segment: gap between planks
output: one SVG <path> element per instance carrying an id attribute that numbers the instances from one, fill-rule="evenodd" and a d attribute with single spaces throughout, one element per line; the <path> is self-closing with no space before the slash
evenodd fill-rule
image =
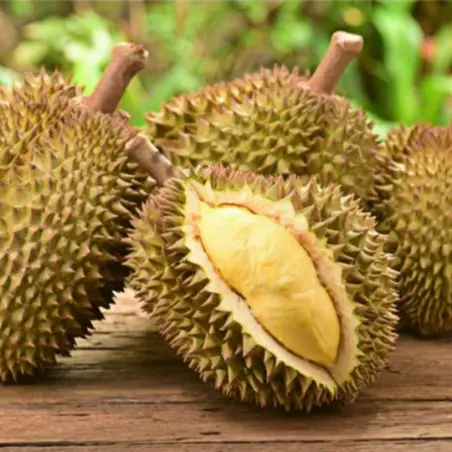
<path id="1" fill-rule="evenodd" d="M 96 444 L 80 443 L 76 445 L 60 444 L 56 445 L 46 444 L 39 446 L 30 445 L 20 446 L 0 446 L 0 452 L 58 452 L 62 450 L 66 452 L 165 452 L 261 452 L 267 450 L 274 452 L 298 452 L 307 449 L 311 452 L 389 452 L 400 452 L 404 451 L 415 452 L 450 452 L 452 448 L 452 440 L 448 441 L 432 439 L 433 440 L 407 441 L 361 441 L 310 443 L 305 443 L 305 449 L 301 449 L 301 443 L 276 442 L 258 443 L 242 443 L 178 444 L 166 444 L 112 443 Z"/>

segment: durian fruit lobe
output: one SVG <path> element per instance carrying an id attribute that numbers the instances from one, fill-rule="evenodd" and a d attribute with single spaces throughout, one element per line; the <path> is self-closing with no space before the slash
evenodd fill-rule
<path id="1" fill-rule="evenodd" d="M 452 223 L 450 209 L 452 198 L 452 127 L 435 127 L 424 124 L 418 124 L 410 127 L 403 126 L 390 132 L 379 153 L 379 164 L 375 177 L 375 196 L 372 200 L 372 211 L 378 219 L 378 230 L 389 236 L 386 249 L 396 256 L 395 268 L 400 274 L 399 288 L 400 294 L 399 312 L 404 328 L 423 336 L 452 332 L 452 288 L 450 282 L 452 275 Z"/>
<path id="2" fill-rule="evenodd" d="M 75 345 L 75 339 L 89 334 L 94 320 L 103 318 L 101 308 L 107 308 L 112 300 L 112 292 L 123 287 L 120 265 L 125 251 L 123 237 L 133 212 L 131 205 L 141 194 L 132 188 L 136 180 L 129 172 L 127 148 L 137 139 L 137 132 L 124 126 L 124 118 L 88 110 L 72 100 L 75 90 L 61 83 L 58 75 L 26 76 L 24 84 L 0 92 L 0 236 L 0 382 L 17 381 L 55 363 L 58 355 L 68 355 Z"/>
<path id="3" fill-rule="evenodd" d="M 184 177 L 172 179 L 144 204 L 129 236 L 131 251 L 126 263 L 132 270 L 128 283 L 167 341 L 205 381 L 211 382 L 224 394 L 252 404 L 310 411 L 314 407 L 355 400 L 361 390 L 375 381 L 387 363 L 397 337 L 395 330 L 398 318 L 395 312 L 397 293 L 391 255 L 383 251 L 386 238 L 375 231 L 374 218 L 360 209 L 357 199 L 352 196 L 345 197 L 337 185 L 321 186 L 314 179 L 305 185 L 293 177 L 286 181 L 279 177 L 260 176 L 215 166 Z"/>
<path id="4" fill-rule="evenodd" d="M 29 73 L 24 74 L 22 83 L 13 87 L 0 89 L 0 102 L 21 103 L 21 113 L 23 120 L 16 124 L 18 135 L 26 134 L 32 128 L 35 135 L 45 132 L 58 134 L 59 128 L 64 127 L 64 121 L 68 112 L 74 106 L 81 104 L 85 98 L 81 87 L 71 82 L 70 78 L 64 78 L 58 69 L 50 73 L 42 69 L 37 75 Z M 141 203 L 155 187 L 155 180 L 146 172 L 139 167 L 134 161 L 129 159 L 125 168 L 123 176 L 131 185 L 124 200 L 127 205 L 131 207 Z M 117 110 L 111 113 L 117 126 L 128 127 L 128 117 L 125 112 Z"/>
<path id="5" fill-rule="evenodd" d="M 368 197 L 371 189 L 379 139 L 372 122 L 361 108 L 352 107 L 347 99 L 332 93 L 331 80 L 339 77 L 346 64 L 360 49 L 358 36 L 339 33 L 334 34 L 327 54 L 312 77 L 299 76 L 298 69 L 290 71 L 286 68 L 266 70 L 228 82 L 224 82 L 169 100 L 159 112 L 147 114 L 145 131 L 150 139 L 173 164 L 179 167 L 193 168 L 202 163 L 222 163 L 240 170 L 247 170 L 266 175 L 298 175 L 308 179 L 315 174 L 321 184 L 339 183 L 346 194 L 353 193 L 364 199 Z M 338 44 L 345 40 L 353 49 L 343 50 L 348 47 Z"/>
<path id="6" fill-rule="evenodd" d="M 38 75 L 25 74 L 21 85 L 0 90 L 0 102 L 20 103 L 22 120 L 16 123 L 16 133 L 20 135 L 31 133 L 38 137 L 43 133 L 54 136 L 58 136 L 60 129 L 66 126 L 65 121 L 73 121 L 70 117 L 79 113 L 75 106 L 82 106 L 91 97 L 85 97 L 81 87 L 72 83 L 70 78 L 65 79 L 58 70 L 49 73 L 42 69 Z M 129 185 L 122 199 L 125 208 L 131 213 L 135 212 L 136 207 L 140 205 L 155 188 L 156 181 L 130 157 L 122 169 L 121 180 Z M 113 78 L 105 77 L 111 69 L 119 69 L 122 63 L 122 72 L 125 68 L 133 73 L 135 69 L 130 67 L 140 63 L 141 55 L 139 46 L 126 44 L 113 47 L 112 58 L 104 76 L 100 81 L 96 89 L 101 86 L 104 79 L 108 79 L 107 83 L 112 83 Z M 93 112 L 107 108 L 106 113 L 112 117 L 112 123 L 117 130 L 123 128 L 125 133 L 131 139 L 137 136 L 138 131 L 130 128 L 128 124 L 129 115 L 120 110 L 108 110 L 109 106 L 100 105 L 89 110 Z M 118 290 L 123 285 L 124 267 L 117 264 L 112 272 L 115 276 L 112 282 L 112 290 Z M 130 226 L 130 215 L 117 218 L 119 237 L 124 235 L 124 231 Z M 124 245 L 118 240 L 117 246 L 118 250 L 117 254 L 123 256 L 125 252 Z M 20 158 L 20 152 L 16 148 L 11 155 L 13 159 Z M 107 97 L 115 97 L 119 90 L 107 92 Z M 26 145 L 23 149 L 25 153 L 29 153 L 29 149 Z M 102 101 L 101 96 L 97 96 L 97 101 Z M 132 57 L 135 61 L 126 61 Z M 95 90 L 92 96 L 97 95 Z"/>
<path id="7" fill-rule="evenodd" d="M 174 139 L 185 134 L 189 135 L 199 122 L 211 116 L 220 114 L 224 111 L 229 111 L 230 105 L 240 104 L 255 93 L 259 92 L 263 94 L 279 90 L 288 84 L 292 85 L 302 81 L 307 81 L 307 76 L 300 75 L 299 68 L 295 67 L 290 69 L 284 65 L 276 65 L 271 69 L 262 67 L 258 72 L 246 74 L 230 81 L 221 81 L 211 85 L 201 87 L 199 91 L 179 94 L 173 97 L 163 104 L 160 111 L 151 111 L 146 114 L 146 130 L 149 136 L 153 138 L 157 147 L 162 147 L 163 152 L 167 152 L 166 147 L 166 139 L 170 140 L 168 144 Z M 188 158 L 188 164 L 192 165 L 193 161 Z M 171 152 L 168 156 L 172 156 Z"/>

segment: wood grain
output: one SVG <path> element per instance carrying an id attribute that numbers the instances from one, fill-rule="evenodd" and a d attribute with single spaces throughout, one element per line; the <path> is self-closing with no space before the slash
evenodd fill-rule
<path id="1" fill-rule="evenodd" d="M 39 446 L 16 446 L 2 448 L 1 452 L 58 452 L 62 450 L 66 452 L 182 452 L 259 452 L 267 450 L 274 452 L 300 452 L 304 451 L 315 452 L 429 452 L 450 452 L 452 448 L 452 441 L 437 440 L 391 441 L 362 441 L 307 443 L 262 442 L 250 443 L 219 443 L 199 444 L 167 444 L 111 443 L 104 445 L 98 444 L 94 445 L 80 444 L 76 446 L 50 446 L 46 444 Z"/>
<path id="2" fill-rule="evenodd" d="M 79 349 L 69 358 L 62 359 L 59 365 L 45 376 L 27 385 L 0 387 L 0 452 L 113 451 L 249 451 L 299 451 L 304 444 L 311 451 L 407 451 L 452 451 L 452 361 L 449 357 L 452 346 L 450 339 L 431 341 L 402 337 L 388 369 L 377 382 L 363 394 L 355 404 L 339 409 L 308 415 L 252 407 L 224 397 L 210 386 L 203 383 L 174 353 L 155 332 L 152 323 L 140 312 L 135 302 L 128 300 L 117 305 L 98 326 L 93 336 L 79 342 Z"/>

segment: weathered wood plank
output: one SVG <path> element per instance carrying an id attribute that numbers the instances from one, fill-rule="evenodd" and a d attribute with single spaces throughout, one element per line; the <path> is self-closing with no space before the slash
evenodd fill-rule
<path id="1" fill-rule="evenodd" d="M 81 348 L 75 352 L 71 358 L 63 359 L 58 367 L 35 385 L 18 388 L 0 388 L 1 400 L 16 400 L 22 397 L 45 398 L 53 394 L 57 397 L 68 391 L 68 386 L 74 396 L 90 390 L 94 387 L 108 391 L 133 391 L 127 393 L 139 396 L 150 389 L 160 402 L 175 401 L 174 396 L 180 395 L 180 402 L 210 398 L 212 393 L 206 389 L 211 387 L 201 383 L 196 374 L 188 369 L 181 359 L 171 350 L 155 332 L 149 331 L 131 333 L 117 333 L 110 335 L 97 334 L 92 338 L 97 344 L 90 344 L 89 348 Z M 361 398 L 397 400 L 452 400 L 452 360 L 448 361 L 452 344 L 449 340 L 431 342 L 402 337 L 393 356 L 391 364 L 378 381 L 363 394 Z M 197 392 L 193 397 L 189 394 Z M 166 400 L 167 395 L 172 397 Z"/>
<path id="2" fill-rule="evenodd" d="M 408 337 L 401 338 L 389 368 L 375 385 L 368 389 L 354 405 L 324 413 L 305 415 L 260 409 L 228 400 L 210 386 L 203 383 L 164 342 L 155 332 L 152 323 L 132 304 L 116 306 L 98 326 L 94 336 L 79 342 L 79 349 L 45 377 L 30 385 L 0 387 L 0 451 L 83 450 L 107 450 L 212 451 L 299 450 L 302 444 L 309 445 L 309 451 L 364 451 L 389 449 L 395 451 L 452 450 L 452 402 L 452 360 L 449 359 L 452 340 L 423 341 Z"/>
<path id="3" fill-rule="evenodd" d="M 94 391 L 76 398 L 71 394 L 56 401 L 23 402 L 9 403 L 1 400 L 0 411 L 3 415 L 0 427 L 0 441 L 4 443 L 26 441 L 77 441 L 84 438 L 94 441 L 127 441 L 132 439 L 136 441 L 180 442 L 265 441 L 310 441 L 367 439 L 452 438 L 452 402 L 364 401 L 343 409 L 321 414 L 301 415 L 259 409 L 229 401 L 225 402 L 214 395 L 206 402 L 179 403 L 155 403 L 151 390 L 137 399 L 124 394 L 121 398 L 113 393 L 108 397 L 106 393 L 99 395 Z"/>
<path id="4" fill-rule="evenodd" d="M 57 445 L 53 446 L 46 444 L 39 446 L 9 447 L 1 448 L 1 452 L 57 452 L 61 450 L 65 452 L 161 452 L 261 452 L 265 450 L 276 452 L 299 452 L 305 450 L 312 452 L 397 452 L 405 451 L 410 452 L 450 452 L 452 448 L 452 441 L 436 440 L 402 441 L 365 441 L 310 443 L 305 443 L 306 450 L 301 443 L 285 442 L 235 443 L 184 444 L 147 444 L 127 443 L 115 444 L 111 443 L 91 445 L 81 443 L 76 446 Z"/>

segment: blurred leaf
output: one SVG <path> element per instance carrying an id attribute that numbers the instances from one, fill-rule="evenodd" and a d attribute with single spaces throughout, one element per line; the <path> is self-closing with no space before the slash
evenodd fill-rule
<path id="1" fill-rule="evenodd" d="M 193 2 L 191 14 L 188 14 L 186 18 L 186 22 L 183 35 L 186 39 L 192 40 L 197 38 L 202 30 L 206 27 L 210 27 L 214 21 L 212 20 L 215 18 L 224 18 L 222 11 L 223 5 L 220 3 L 215 3 L 201 2 L 199 3 Z M 212 29 L 214 34 L 215 30 L 216 29 Z"/>
<path id="2" fill-rule="evenodd" d="M 149 29 L 151 34 L 156 36 L 160 36 L 163 40 L 175 34 L 175 21 L 174 12 L 172 9 L 175 5 L 167 4 L 158 4 L 153 9 L 148 10 L 147 19 L 147 25 Z"/>
<path id="3" fill-rule="evenodd" d="M 147 113 L 143 110 L 149 101 L 150 95 L 146 93 L 139 79 L 140 78 L 134 78 L 129 85 L 124 95 L 121 100 L 119 107 L 131 115 L 130 122 L 133 126 L 140 127 L 144 126 L 144 114 Z"/>
<path id="4" fill-rule="evenodd" d="M 193 7 L 192 10 L 196 11 L 188 15 L 182 31 L 177 28 L 177 23 L 174 3 L 158 4 L 151 9 L 147 17 L 147 25 L 158 52 L 156 57 L 161 59 L 171 66 L 175 64 L 179 66 L 186 66 L 187 69 L 200 64 L 201 54 L 204 43 L 199 41 L 199 34 L 208 26 L 209 16 L 208 12 L 212 11 L 217 12 L 217 10 L 210 7 L 202 9 Z M 217 9 L 219 5 L 214 5 Z"/>
<path id="5" fill-rule="evenodd" d="M 37 22 L 33 22 L 25 26 L 23 30 L 24 35 L 27 39 L 34 40 L 49 42 L 56 46 L 61 45 L 61 37 L 66 34 L 65 29 L 65 23 L 62 18 L 56 17 L 50 17 Z"/>
<path id="6" fill-rule="evenodd" d="M 93 11 L 87 11 L 82 14 L 70 16 L 70 18 L 65 20 L 63 19 L 65 25 L 66 33 L 71 35 L 75 38 L 82 40 L 92 41 L 93 34 L 97 32 L 109 33 L 109 22 L 104 18 Z"/>
<path id="7" fill-rule="evenodd" d="M 294 20 L 287 21 L 286 17 L 281 17 L 270 31 L 270 40 L 274 48 L 281 53 L 288 53 L 308 46 L 310 42 L 314 39 L 314 33 L 311 25 L 308 21 Z"/>
<path id="8" fill-rule="evenodd" d="M 446 124 L 452 117 L 452 111 L 448 114 L 444 113 L 447 96 L 452 96 L 452 76 L 438 75 L 432 75 L 423 79 L 421 86 L 421 90 L 423 101 L 423 106 L 419 119 L 432 124 Z"/>
<path id="9" fill-rule="evenodd" d="M 86 64 L 86 61 L 82 60 L 74 64 L 71 71 L 72 75 L 72 82 L 77 84 L 83 86 L 86 94 L 90 94 L 102 76 L 103 68 L 98 65 L 94 64 Z"/>
<path id="10" fill-rule="evenodd" d="M 417 0 L 384 0 L 383 2 L 386 10 L 391 14 L 401 14 L 406 15 L 410 14 L 413 7 Z"/>
<path id="11" fill-rule="evenodd" d="M 388 132 L 392 129 L 399 127 L 399 123 L 395 122 L 385 121 L 380 118 L 375 116 L 369 115 L 369 119 L 373 120 L 374 122 L 374 129 L 373 127 L 374 132 L 378 134 L 378 136 L 383 140 L 387 138 Z"/>
<path id="12" fill-rule="evenodd" d="M 240 39 L 242 46 L 247 47 L 258 47 L 262 45 L 265 40 L 265 33 L 263 30 L 256 28 L 252 29 L 250 29 L 247 33 L 243 34 Z M 244 50 L 243 48 L 242 51 Z"/>
<path id="13" fill-rule="evenodd" d="M 374 11 L 373 22 L 380 34 L 384 44 L 384 55 L 383 64 L 387 77 L 386 81 L 387 85 L 386 95 L 394 116 L 400 121 L 407 123 L 415 122 L 418 112 L 419 105 L 416 93 L 416 80 L 420 64 L 419 51 L 423 36 L 419 25 L 405 10 L 407 4 L 413 2 L 400 2 L 404 8 L 400 6 L 396 7 L 394 3 L 388 2 Z"/>
<path id="14" fill-rule="evenodd" d="M 371 111 L 365 108 L 365 112 L 368 119 L 374 122 L 373 130 L 379 135 L 380 139 L 385 139 L 389 130 L 392 128 L 398 127 L 400 125 L 396 122 L 386 121 L 376 115 Z M 358 108 L 362 107 L 361 103 L 357 101 L 352 99 L 350 103 L 352 107 Z"/>
<path id="15" fill-rule="evenodd" d="M 46 52 L 50 54 L 58 51 L 62 52 L 67 62 L 76 62 L 89 59 L 92 62 L 97 61 L 97 64 L 102 64 L 109 58 L 112 45 L 117 42 L 125 38 L 119 31 L 111 32 L 109 28 L 109 22 L 92 11 L 88 11 L 82 15 L 75 15 L 67 18 L 61 17 L 52 17 L 36 22 L 27 25 L 24 30 L 27 41 L 24 41 L 21 45 L 33 46 L 38 44 L 42 48 L 46 45 Z M 32 60 L 37 61 L 38 56 Z M 45 57 L 40 54 L 39 58 Z"/>
<path id="16" fill-rule="evenodd" d="M 3 86 L 10 86 L 14 84 L 16 82 L 21 82 L 22 80 L 22 76 L 15 72 L 5 67 L 0 65 L 0 85 Z"/>
<path id="17" fill-rule="evenodd" d="M 85 43 L 74 40 L 69 42 L 64 48 L 64 55 L 67 60 L 74 63 L 78 61 L 90 61 L 89 58 L 94 53 L 91 48 Z"/>
<path id="18" fill-rule="evenodd" d="M 279 17 L 283 19 L 283 20 L 286 19 L 291 20 L 295 18 L 302 19 L 299 17 L 300 3 L 302 3 L 303 2 L 291 1 L 281 1 L 278 7 L 279 11 Z M 305 17 L 304 20 L 308 20 Z"/>
<path id="19" fill-rule="evenodd" d="M 23 17 L 28 15 L 32 13 L 34 8 L 33 1 L 27 0 L 11 0 L 11 4 L 12 10 L 15 15 L 19 17 Z"/>
<path id="20" fill-rule="evenodd" d="M 45 42 L 35 41 L 23 41 L 18 45 L 14 51 L 13 56 L 14 61 L 20 66 L 25 67 L 32 65 L 39 65 L 41 61 L 45 56 L 49 50 L 48 46 Z"/>
<path id="21" fill-rule="evenodd" d="M 344 72 L 339 82 L 337 92 L 343 91 L 345 93 L 343 95 L 350 99 L 352 99 L 359 102 L 360 105 L 365 108 L 369 106 L 371 102 L 367 95 L 362 82 L 361 79 L 360 73 L 357 66 L 357 62 L 353 60 L 349 65 Z"/>
<path id="22" fill-rule="evenodd" d="M 330 43 L 330 35 L 324 34 L 317 34 L 314 39 L 311 43 L 309 49 L 312 53 L 312 57 L 315 63 L 315 66 L 317 66 L 325 54 Z"/>
<path id="23" fill-rule="evenodd" d="M 194 91 L 200 88 L 203 84 L 203 80 L 192 73 L 183 65 L 176 65 L 169 70 L 165 75 L 154 84 L 152 88 L 151 100 L 144 110 L 158 110 L 163 102 L 173 96 L 180 93 Z"/>
<path id="24" fill-rule="evenodd" d="M 267 17 L 268 11 L 267 7 L 264 2 L 260 1 L 247 0 L 243 0 L 237 3 L 237 4 L 251 21 L 257 24 L 263 22 Z"/>
<path id="25" fill-rule="evenodd" d="M 432 71 L 437 74 L 446 72 L 452 63 L 452 25 L 449 25 L 442 28 L 437 35 L 435 40 L 436 44 L 436 52 L 435 57 L 432 63 Z"/>

